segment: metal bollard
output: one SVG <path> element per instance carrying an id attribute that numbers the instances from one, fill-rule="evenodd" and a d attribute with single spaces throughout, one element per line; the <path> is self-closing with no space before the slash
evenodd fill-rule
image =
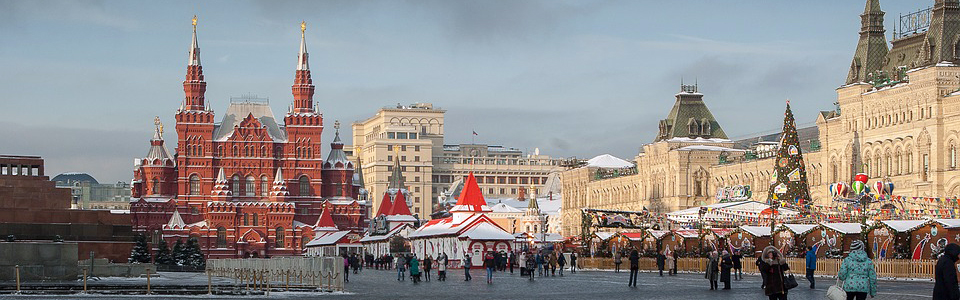
<path id="1" fill-rule="evenodd" d="M 147 294 L 151 294 L 151 282 L 150 284 L 151 275 L 149 267 L 145 269 L 147 277 L 147 290 L 146 292 Z"/>
<path id="2" fill-rule="evenodd" d="M 265 292 L 266 290 L 266 296 L 269 296 L 270 290 L 270 282 L 269 271 L 267 271 L 265 282 L 266 287 Z"/>
<path id="3" fill-rule="evenodd" d="M 17 292 L 18 294 L 21 293 L 20 276 L 19 264 L 15 266 L 16 285 Z"/>
<path id="4" fill-rule="evenodd" d="M 87 272 L 88 272 L 87 268 L 83 268 L 83 292 L 86 293 L 87 291 L 87 278 L 88 276 Z"/>
<path id="5" fill-rule="evenodd" d="M 286 284 L 285 291 L 289 291 L 290 281 L 290 271 L 286 271 Z"/>
<path id="6" fill-rule="evenodd" d="M 212 274 L 209 272 L 207 272 L 208 278 L 208 295 L 212 295 Z"/>

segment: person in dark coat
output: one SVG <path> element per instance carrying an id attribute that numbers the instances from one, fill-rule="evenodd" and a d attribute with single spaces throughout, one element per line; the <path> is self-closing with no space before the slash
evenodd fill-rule
<path id="1" fill-rule="evenodd" d="M 783 255 L 774 246 L 768 246 L 762 252 L 759 272 L 767 274 L 764 278 L 764 293 L 768 296 L 770 300 L 787 300 L 787 290 L 784 285 L 785 272 L 790 269 Z"/>
<path id="2" fill-rule="evenodd" d="M 574 253 L 571 253 L 571 260 L 570 258 L 571 264 L 571 269 L 572 273 L 576 273 L 576 270 L 578 266 L 577 263 L 577 256 L 576 252 L 572 252 Z"/>
<path id="3" fill-rule="evenodd" d="M 719 270 L 719 254 L 715 251 L 711 251 L 708 256 L 709 260 L 708 260 L 706 268 L 705 277 L 709 281 L 710 285 L 710 290 L 715 290 L 718 288 Z"/>
<path id="4" fill-rule="evenodd" d="M 564 268 L 566 264 L 566 259 L 563 253 L 560 253 L 558 254 L 557 263 L 559 267 L 558 272 L 559 270 L 559 274 L 562 278 L 563 274 Z"/>
<path id="5" fill-rule="evenodd" d="M 619 273 L 620 267 L 620 266 L 622 263 L 622 256 L 620 252 L 618 250 L 614 255 L 615 273 Z"/>
<path id="6" fill-rule="evenodd" d="M 757 265 L 758 271 L 763 261 L 762 253 L 761 253 L 757 255 L 757 259 L 755 263 L 756 267 Z M 766 277 L 766 273 L 762 272 L 760 272 L 761 278 L 762 279 L 761 284 L 761 289 L 765 289 L 765 284 L 767 280 Z"/>
<path id="7" fill-rule="evenodd" d="M 514 267 L 517 263 L 517 258 L 514 252 L 512 251 L 508 253 L 508 257 L 507 262 L 509 269 L 510 273 L 513 274 L 514 272 Z"/>
<path id="8" fill-rule="evenodd" d="M 629 256 L 630 266 L 630 278 L 628 282 L 628 286 L 636 287 L 636 283 L 638 275 L 639 263 L 639 252 L 636 250 L 632 250 Z"/>
<path id="9" fill-rule="evenodd" d="M 737 280 L 741 280 L 742 278 L 742 268 L 743 266 L 742 261 L 743 257 L 739 250 L 736 250 L 732 256 L 731 258 L 733 263 L 733 269 L 735 272 L 735 276 L 733 277 Z"/>
<path id="10" fill-rule="evenodd" d="M 662 278 L 663 272 L 665 268 L 666 260 L 666 256 L 661 252 L 662 253 L 657 253 L 656 261 L 659 272 L 659 274 Z"/>
<path id="11" fill-rule="evenodd" d="M 951 243 L 946 246 L 942 255 L 939 257 L 935 266 L 935 282 L 932 299 L 935 300 L 960 300 L 960 286 L 958 283 L 956 263 L 960 254 L 960 245 Z"/>
<path id="12" fill-rule="evenodd" d="M 672 253 L 671 251 L 672 258 L 673 256 L 672 273 L 675 275 L 677 275 L 677 267 L 679 264 L 678 254 L 677 252 L 679 251 L 673 251 Z"/>
<path id="13" fill-rule="evenodd" d="M 731 256 L 728 251 L 723 251 L 721 255 L 720 270 L 721 268 L 720 275 L 720 281 L 724 283 L 724 290 L 731 290 L 731 270 L 733 267 L 733 262 Z"/>
<path id="14" fill-rule="evenodd" d="M 431 255 L 427 254 L 423 261 L 423 274 L 425 281 L 431 281 L 430 274 L 432 267 L 433 262 L 433 258 Z"/>

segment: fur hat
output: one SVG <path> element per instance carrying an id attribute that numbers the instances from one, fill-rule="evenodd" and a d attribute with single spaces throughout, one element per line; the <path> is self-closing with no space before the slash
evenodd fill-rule
<path id="1" fill-rule="evenodd" d="M 851 251 L 863 250 L 864 249 L 864 245 L 862 241 L 858 240 L 856 240 L 851 243 L 850 250 Z"/>

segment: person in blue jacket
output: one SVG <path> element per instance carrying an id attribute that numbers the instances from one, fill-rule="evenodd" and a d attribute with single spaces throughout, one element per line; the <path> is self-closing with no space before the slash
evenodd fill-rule
<path id="1" fill-rule="evenodd" d="M 816 269 L 817 258 L 816 251 L 815 247 L 811 246 L 806 253 L 806 278 L 810 284 L 810 289 L 815 289 L 815 284 L 814 273 Z"/>

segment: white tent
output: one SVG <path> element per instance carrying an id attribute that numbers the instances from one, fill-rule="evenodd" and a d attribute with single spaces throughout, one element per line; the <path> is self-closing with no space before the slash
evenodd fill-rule
<path id="1" fill-rule="evenodd" d="M 747 220 L 762 218 L 769 218 L 769 214 L 762 214 L 763 211 L 769 209 L 770 205 L 754 201 L 737 201 L 733 202 L 718 203 L 690 208 L 672 212 L 666 214 L 669 220 L 682 223 L 700 222 L 700 213 L 701 207 L 707 208 L 702 218 L 703 221 L 724 221 Z M 779 208 L 778 220 L 787 220 L 798 217 L 799 213 L 793 210 L 783 208 Z"/>

